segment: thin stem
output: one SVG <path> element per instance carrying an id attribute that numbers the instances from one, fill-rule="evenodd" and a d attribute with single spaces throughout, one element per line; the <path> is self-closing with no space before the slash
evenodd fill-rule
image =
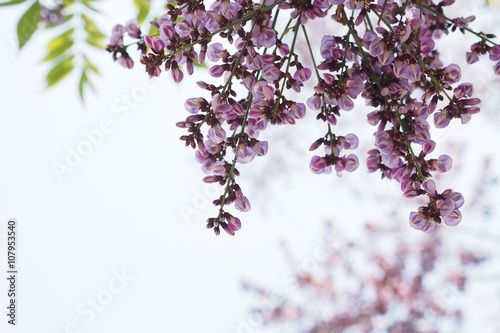
<path id="1" fill-rule="evenodd" d="M 219 217 L 221 217 L 226 200 L 228 192 L 229 192 L 229 188 L 232 182 L 234 182 L 234 172 L 237 161 L 237 154 L 238 148 L 237 146 L 234 150 L 234 156 L 231 165 L 230 171 L 229 171 L 224 192 L 222 196 L 222 198 L 219 211 Z M 246 124 L 249 112 L 253 98 L 253 95 L 250 93 L 247 98 L 247 107 L 245 111 L 244 119 L 242 123 L 240 134 L 244 133 L 244 131 Z"/>
<path id="2" fill-rule="evenodd" d="M 238 19 L 231 22 L 225 26 L 209 34 L 207 38 L 202 39 L 195 41 L 176 50 L 173 54 L 175 54 L 190 48 L 204 41 L 209 38 L 211 38 L 219 33 L 224 31 L 242 22 L 255 18 L 259 14 L 254 11 L 248 13 L 242 17 Z M 287 0 L 279 0 L 268 6 L 261 7 L 261 11 L 264 12 L 269 10 Z"/>
<path id="3" fill-rule="evenodd" d="M 494 42 L 486 36 L 481 32 L 478 33 L 471 29 L 467 27 L 465 27 L 461 29 L 463 29 L 475 35 L 483 40 L 488 42 L 494 45 L 500 45 Z M 426 5 L 422 5 L 423 8 L 442 18 L 446 19 L 449 22 L 453 23 L 453 19 L 451 19 L 442 13 L 439 12 Z"/>
<path id="4" fill-rule="evenodd" d="M 313 63 L 314 68 L 319 82 L 320 79 L 321 81 L 319 72 L 317 66 L 314 55 L 312 49 L 310 41 L 308 36 L 307 31 L 304 25 L 301 25 L 302 29 L 303 30 L 307 45 L 310 53 L 311 59 Z"/>
<path id="5" fill-rule="evenodd" d="M 247 44 L 248 46 L 249 39 L 247 39 L 244 44 L 236 60 L 236 62 L 233 62 L 233 68 L 226 82 L 222 88 L 222 92 L 223 94 L 231 83 L 233 77 L 237 69 L 246 50 Z M 256 22 L 255 21 L 250 30 L 250 36 L 256 24 Z"/>
<path id="6" fill-rule="evenodd" d="M 294 30 L 294 35 L 291 46 L 290 50 L 290 54 L 288 55 L 288 59 L 287 66 L 284 73 L 287 74 L 289 70 L 291 62 L 292 56 L 293 54 L 294 56 L 294 51 L 298 34 L 300 23 L 300 15 L 297 19 L 297 22 L 293 30 Z M 275 111 L 277 111 L 279 104 L 280 99 L 283 98 L 283 94 L 285 87 L 287 79 L 286 75 L 285 75 L 280 91 L 280 97 L 279 95 L 275 104 Z"/>
<path id="7" fill-rule="evenodd" d="M 401 132 L 403 135 L 408 152 L 410 156 L 417 171 L 419 178 L 422 182 L 426 180 L 418 163 L 418 160 L 412 148 L 411 143 L 407 135 L 407 130 L 405 124 L 403 123 L 401 115 L 396 108 L 394 111 L 397 117 L 398 123 L 401 128 Z M 349 30 L 353 36 L 364 61 L 366 65 L 369 69 L 371 73 L 371 77 L 374 81 L 380 90 L 382 90 L 382 86 L 377 75 L 374 70 L 370 63 L 361 43 L 352 26 L 352 19 L 347 20 L 347 26 Z"/>

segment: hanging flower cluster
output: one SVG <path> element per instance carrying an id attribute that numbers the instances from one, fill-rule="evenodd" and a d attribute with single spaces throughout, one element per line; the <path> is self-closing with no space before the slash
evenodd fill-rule
<path id="1" fill-rule="evenodd" d="M 435 38 L 453 31 L 471 32 L 480 38 L 466 55 L 469 63 L 476 61 L 481 54 L 489 53 L 490 59 L 500 61 L 500 47 L 491 41 L 493 35 L 474 32 L 467 26 L 475 17 L 450 19 L 443 12 L 455 1 L 407 0 L 286 0 L 254 2 L 250 0 L 216 0 L 208 9 L 201 0 L 179 0 L 166 5 L 167 12 L 151 24 L 157 34 L 144 35 L 134 20 L 114 27 L 108 50 L 121 65 L 130 69 L 134 64 L 123 41 L 124 34 L 136 40 L 142 54 L 140 61 L 151 78 L 169 70 L 175 83 L 182 81 L 185 74 L 192 75 L 197 63 L 202 64 L 209 58 L 209 74 L 215 78 L 223 77 L 223 84 L 198 81 L 198 86 L 206 92 L 205 97 L 192 97 L 185 102 L 185 108 L 189 115 L 176 125 L 187 132 L 180 139 L 195 150 L 196 159 L 207 174 L 203 181 L 222 185 L 224 193 L 213 202 L 219 207 L 217 216 L 208 219 L 207 226 L 219 234 L 221 228 L 231 235 L 241 228 L 241 221 L 226 210 L 231 203 L 238 211 L 249 211 L 250 203 L 237 182 L 238 163 L 245 164 L 268 152 L 268 142 L 259 140 L 259 134 L 272 125 L 292 125 L 305 116 L 307 109 L 325 124 L 325 134 L 313 142 L 310 149 L 323 151 L 311 157 L 310 168 L 313 173 L 351 172 L 357 169 L 360 159 L 354 154 L 344 152 L 358 148 L 358 138 L 354 133 L 338 134 L 334 129 L 340 116 L 354 108 L 355 100 L 364 99 L 370 110 L 366 120 L 376 128 L 374 148 L 368 152 L 367 165 L 370 172 L 380 171 L 382 176 L 399 182 L 405 197 L 427 196 L 429 204 L 410 214 L 410 226 L 431 233 L 438 224 L 457 225 L 461 219 L 460 208 L 465 201 L 460 194 L 449 189 L 439 193 L 432 178 L 435 172 L 442 173 L 451 169 L 452 161 L 449 156 L 430 157 L 436 146 L 430 135 L 431 122 L 438 128 L 444 128 L 456 117 L 465 125 L 478 110 L 479 99 L 473 97 L 472 83 L 461 82 L 461 71 L 457 64 L 443 64 L 435 47 Z M 333 32 L 336 24 L 343 26 L 346 33 L 342 35 L 324 34 L 318 51 L 311 45 L 308 33 L 308 23 L 319 19 L 330 19 Z M 314 86 L 314 93 L 302 101 L 291 97 L 293 92 L 301 92 L 306 82 Z M 305 62 L 298 56 L 297 45 L 299 38 L 308 45 L 309 61 Z M 500 73 L 500 62 L 495 65 L 495 72 Z"/>

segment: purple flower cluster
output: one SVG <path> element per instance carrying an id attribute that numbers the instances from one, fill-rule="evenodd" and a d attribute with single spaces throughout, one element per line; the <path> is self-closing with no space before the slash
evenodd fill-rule
<path id="1" fill-rule="evenodd" d="M 67 17 L 64 12 L 65 7 L 61 4 L 58 4 L 53 7 L 49 7 L 44 5 L 41 5 L 40 17 L 40 21 L 45 24 L 49 26 L 52 25 L 58 25 L 63 23 L 66 21 Z"/>
<path id="2" fill-rule="evenodd" d="M 342 151 L 356 149 L 359 143 L 356 134 L 337 135 L 333 129 L 342 113 L 354 109 L 355 101 L 363 98 L 370 109 L 366 120 L 376 128 L 374 148 L 368 152 L 367 165 L 370 172 L 379 170 L 384 177 L 398 181 L 405 197 L 427 196 L 429 204 L 410 215 L 411 226 L 429 232 L 443 221 L 450 226 L 459 223 L 463 197 L 449 189 L 438 195 L 431 174 L 450 170 L 452 163 L 450 156 L 430 157 L 436 146 L 430 135 L 431 126 L 444 129 L 455 117 L 465 124 L 478 111 L 479 99 L 473 97 L 473 84 L 460 82 L 461 72 L 457 64 L 443 65 L 434 39 L 451 31 L 471 31 L 467 26 L 475 17 L 451 19 L 444 15 L 444 8 L 455 1 L 445 0 L 436 5 L 433 1 L 355 0 L 263 0 L 260 4 L 247 0 L 217 0 L 207 9 L 201 1 L 181 0 L 167 5 L 167 12 L 151 24 L 158 34 L 142 35 L 136 21 L 114 27 L 108 49 L 119 63 L 129 68 L 134 65 L 123 43 L 124 35 L 137 39 L 143 65 L 150 76 L 159 76 L 162 71 L 170 71 L 175 82 L 183 81 L 185 73 L 192 75 L 197 64 L 204 64 L 208 58 L 210 75 L 221 84 L 198 81 L 198 86 L 206 92 L 206 97 L 189 98 L 184 105 L 190 116 L 176 125 L 188 131 L 180 139 L 196 150 L 196 158 L 207 175 L 204 182 L 219 183 L 223 188 L 223 194 L 213 202 L 220 210 L 216 217 L 208 219 L 207 226 L 219 234 L 221 226 L 230 236 L 241 227 L 241 221 L 226 211 L 226 205 L 233 204 L 238 211 L 250 210 L 250 203 L 236 181 L 238 163 L 249 163 L 257 156 L 266 155 L 269 142 L 259 140 L 259 135 L 271 125 L 292 125 L 306 115 L 306 106 L 325 124 L 326 133 L 312 144 L 310 151 L 323 146 L 324 155 L 313 155 L 309 167 L 313 173 L 351 172 L 358 168 L 359 160 L 355 154 L 344 155 Z M 328 17 L 336 24 L 345 25 L 347 33 L 339 36 L 327 34 L 322 38 L 319 53 L 323 59 L 318 65 L 307 32 L 309 21 Z M 467 58 L 472 64 L 480 54 L 489 53 L 491 60 L 499 61 L 494 70 L 500 72 L 500 47 L 491 42 L 492 35 L 476 34 L 483 39 L 472 46 Z M 301 101 L 291 93 L 302 91 L 304 84 L 315 81 L 313 95 Z M 311 66 L 306 66 L 296 46 L 300 38 L 308 45 Z M 280 34 L 278 14 L 289 10 L 288 24 Z"/>
<path id="3" fill-rule="evenodd" d="M 125 34 L 134 39 L 140 40 L 137 43 L 138 49 L 142 51 L 143 55 L 146 51 L 145 43 L 142 38 L 143 38 L 136 19 L 133 19 L 128 21 L 126 25 L 124 26 L 120 24 L 114 26 L 112 30 L 111 35 L 110 42 L 106 49 L 108 52 L 112 53 L 113 60 L 118 62 L 121 65 L 126 68 L 132 68 L 134 65 L 134 61 L 130 56 L 127 51 L 127 46 L 124 45 L 124 41 L 123 39 Z"/>

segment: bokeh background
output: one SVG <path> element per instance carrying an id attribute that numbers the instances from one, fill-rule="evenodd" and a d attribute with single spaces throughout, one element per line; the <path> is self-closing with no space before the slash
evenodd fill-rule
<path id="1" fill-rule="evenodd" d="M 200 181 L 204 176 L 190 148 L 185 148 L 178 138 L 184 132 L 174 124 L 185 118 L 184 100 L 202 93 L 194 83 L 201 79 L 210 80 L 206 72 L 187 78 L 177 86 L 167 75 L 151 81 L 139 65 L 129 71 L 113 63 L 109 54 L 97 50 L 92 53 L 102 73 L 95 81 L 96 94 L 88 94 L 84 103 L 79 102 L 76 76 L 71 75 L 61 84 L 49 89 L 43 88 L 48 65 L 41 63 L 49 37 L 38 35 L 21 51 L 16 49 L 15 27 L 23 9 L 2 7 L 0 11 L 0 157 L 0 268 L 6 272 L 5 238 L 8 218 L 18 219 L 19 237 L 18 326 L 6 325 L 5 312 L 7 281 L 0 278 L 1 331 L 53 333 L 80 332 L 99 333 L 104 332 L 265 332 L 258 319 L 250 320 L 248 309 L 258 302 L 253 295 L 242 290 L 241 281 L 248 280 L 279 290 L 294 292 L 286 277 L 291 269 L 279 244 L 285 240 L 299 261 L 312 255 L 327 220 L 343 231 L 343 237 L 358 237 L 366 222 L 384 225 L 401 224 L 410 243 L 426 235 L 408 228 L 408 213 L 419 206 L 419 202 L 403 200 L 397 185 L 367 172 L 364 166 L 365 152 L 371 147 L 373 130 L 365 121 L 366 109 L 361 105 L 340 119 L 339 132 L 356 132 L 362 141 L 356 152 L 362 162 L 357 172 L 339 178 L 334 175 L 313 175 L 309 170 L 309 145 L 324 133 L 321 125 L 315 123 L 313 113 L 293 127 L 273 129 L 268 135 L 270 150 L 268 155 L 240 168 L 242 185 L 252 203 L 252 211 L 241 215 L 243 227 L 234 238 L 222 233 L 218 238 L 204 228 L 204 220 L 216 213 L 212 204 L 214 188 Z M 465 126 L 454 123 L 444 130 L 432 132 L 439 148 L 436 154 L 448 153 L 454 160 L 454 168 L 439 180 L 440 189 L 451 187 L 465 195 L 464 221 L 457 227 L 442 227 L 451 250 L 459 242 L 490 255 L 485 269 L 473 276 L 473 288 L 454 297 L 449 306 L 463 306 L 466 311 L 465 332 L 471 332 L 480 325 L 482 332 L 499 332 L 500 277 L 498 251 L 500 193 L 497 183 L 500 161 L 499 80 L 493 76 L 492 63 L 485 58 L 470 67 L 465 64 L 465 52 L 476 39 L 456 34 L 441 40 L 444 61 L 461 64 L 466 80 L 474 83 L 484 109 Z M 482 2 L 459 1 L 456 16 L 476 15 L 475 29 L 500 34 L 498 23 L 499 8 Z M 115 23 L 123 23 L 133 16 L 133 7 L 127 2 L 107 1 L 99 4 L 102 14 L 97 21 L 107 33 Z M 64 163 L 78 146 L 88 152 L 62 175 L 55 171 L 56 163 Z M 87 135 L 97 130 L 103 134 L 89 148 Z M 438 280 L 435 285 L 437 294 L 448 285 Z"/>

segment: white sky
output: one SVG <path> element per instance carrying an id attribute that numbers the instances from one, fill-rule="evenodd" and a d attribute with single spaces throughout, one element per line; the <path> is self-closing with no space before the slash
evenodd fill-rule
<path id="1" fill-rule="evenodd" d="M 288 269 L 277 242 L 286 239 L 300 258 L 310 256 L 325 220 L 353 226 L 345 229 L 353 234 L 368 220 L 384 222 L 393 208 L 401 203 L 398 185 L 380 181 L 378 175 L 366 175 L 363 164 L 355 174 L 342 177 L 313 175 L 308 171 L 310 143 L 323 134 L 321 127 L 315 127 L 316 132 L 297 126 L 301 134 L 294 137 L 290 129 L 278 129 L 271 136 L 280 142 L 270 144 L 270 156 L 254 160 L 252 167 L 242 167 L 242 183 L 252 203 L 252 212 L 240 215 L 244 226 L 233 239 L 223 233 L 218 238 L 204 228 L 204 220 L 216 211 L 201 193 L 210 189 L 200 181 L 204 175 L 194 159 L 192 150 L 184 148 L 178 138 L 184 132 L 173 125 L 187 115 L 183 108 L 183 98 L 198 96 L 195 79 L 188 79 L 179 86 L 166 79 L 150 90 L 141 67 L 129 72 L 112 63 L 108 54 L 94 56 L 104 74 L 95 80 L 99 96 L 89 96 L 84 107 L 78 100 L 74 75 L 55 88 L 44 90 L 43 81 L 47 68 L 40 65 L 45 40 L 35 40 L 19 53 L 11 43 L 19 10 L 1 8 L 0 13 L 1 31 L 0 76 L 0 201 L 1 271 L 6 267 L 5 236 L 7 219 L 14 217 L 19 221 L 19 295 L 18 326 L 14 329 L 6 324 L 3 310 L 0 323 L 1 332 L 32 332 L 51 333 L 74 332 L 236 332 L 252 299 L 240 290 L 240 281 L 246 279 L 285 289 L 283 275 Z M 486 67 L 477 66 L 468 72 L 471 81 L 479 73 L 488 108 L 467 126 L 452 126 L 452 130 L 436 136 L 446 149 L 446 142 L 467 143 L 466 155 L 455 159 L 456 165 L 442 186 L 452 186 L 472 200 L 472 188 L 481 172 L 479 160 L 488 155 L 494 158 L 494 171 L 498 170 L 499 119 L 496 106 L 499 83 L 483 78 L 491 75 L 489 63 Z M 54 162 L 64 162 L 70 149 L 76 149 L 85 139 L 83 132 L 97 129 L 103 120 L 112 123 L 112 128 L 82 161 L 59 181 L 52 167 Z M 365 140 L 357 151 L 362 161 L 371 144 L 371 128 L 356 122 L 361 117 L 354 115 L 340 119 L 347 125 L 366 132 Z M 475 221 L 465 220 L 460 226 L 446 229 L 453 238 L 475 229 Z M 114 110 L 127 94 L 137 101 L 126 116 Z M 96 296 L 106 303 L 93 317 L 87 302 Z M 107 20 L 124 22 L 129 17 L 126 10 L 119 13 L 112 11 Z M 6 280 L 0 279 L 0 305 L 5 303 Z M 114 277 L 123 270 L 134 279 L 121 283 Z M 192 207 L 197 212 L 187 219 L 182 216 L 180 208 Z M 498 191 L 489 194 L 496 214 Z M 401 223 L 406 224 L 409 207 L 399 213 L 403 218 Z M 492 21 L 484 21 L 483 26 L 496 28 Z M 416 231 L 409 231 L 409 237 L 422 237 Z M 147 97 L 142 101 L 138 96 L 145 91 Z M 459 39 L 449 39 L 451 44 L 461 43 Z"/>

